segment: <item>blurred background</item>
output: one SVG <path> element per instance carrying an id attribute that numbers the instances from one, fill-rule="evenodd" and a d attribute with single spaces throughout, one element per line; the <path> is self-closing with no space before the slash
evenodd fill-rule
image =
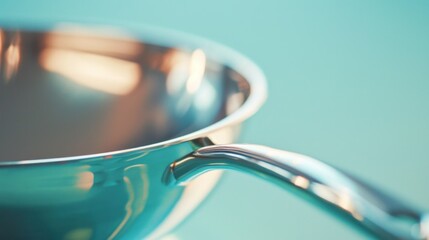
<path id="1" fill-rule="evenodd" d="M 346 169 L 425 209 L 429 209 L 429 154 L 429 1 L 422 0 L 408 1 L 367 0 L 355 1 L 296 1 L 276 0 L 254 1 L 223 0 L 211 1 L 189 0 L 87 0 L 83 1 L 13 0 L 0 0 L 0 21 L 90 21 L 118 25 L 132 25 L 147 24 L 169 28 L 202 36 L 224 44 L 238 50 L 256 62 L 267 75 L 270 92 L 268 101 L 259 113 L 248 122 L 240 142 L 257 143 L 307 154 Z M 368 238 L 356 233 L 347 226 L 281 189 L 253 177 L 234 172 L 228 172 L 213 193 L 201 207 L 166 239 L 357 239 Z"/>

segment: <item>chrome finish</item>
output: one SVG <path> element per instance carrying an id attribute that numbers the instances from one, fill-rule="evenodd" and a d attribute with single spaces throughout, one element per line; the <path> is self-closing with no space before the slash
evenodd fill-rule
<path id="1" fill-rule="evenodd" d="M 310 157 L 299 154 L 256 145 L 237 144 L 217 145 L 203 147 L 186 157 L 172 164 L 166 179 L 170 183 L 183 184 L 201 174 L 214 169 L 234 169 L 252 173 L 256 175 L 276 182 L 281 186 L 286 187 L 303 196 L 308 200 L 352 223 L 358 227 L 382 239 L 429 239 L 428 230 L 428 217 L 421 211 L 414 209 L 391 196 L 347 173 L 334 167 Z"/>
<path id="2" fill-rule="evenodd" d="M 89 25 L 36 25 L 32 24 L 0 26 L 0 227 L 0 239 L 158 239 L 180 223 L 205 197 L 218 181 L 219 173 L 202 176 L 186 186 L 166 186 L 162 180 L 163 174 L 171 163 L 206 144 L 199 139 L 207 138 L 216 143 L 232 143 L 237 136 L 239 124 L 255 112 L 265 99 L 265 83 L 262 73 L 254 64 L 234 51 L 200 38 L 170 31 L 139 26 L 128 31 Z"/>
<path id="3" fill-rule="evenodd" d="M 148 237 L 158 237 L 175 226 L 194 209 L 216 183 L 218 175 L 204 176 L 183 186 L 164 183 L 186 183 L 202 173 L 214 169 L 242 169 L 278 182 L 283 186 L 289 186 L 381 238 L 427 238 L 429 231 L 428 217 L 391 198 L 348 174 L 308 157 L 268 148 L 249 145 L 230 145 L 208 146 L 215 144 L 229 144 L 237 137 L 241 123 L 257 111 L 265 99 L 266 93 L 265 79 L 258 67 L 244 57 L 230 49 L 197 37 L 142 26 L 126 32 L 98 26 L 80 25 L 29 25 L 5 24 L 0 29 L 0 213 L 0 239 L 142 239 Z"/>
<path id="4" fill-rule="evenodd" d="M 263 74 L 254 64 L 234 51 L 207 40 L 175 32 L 139 26 L 135 31 L 125 31 L 97 26 L 63 24 L 30 26 L 17 26 L 0 29 L 0 165 L 4 166 L 68 161 L 155 149 L 204 137 L 219 130 L 237 125 L 255 113 L 265 100 L 266 88 Z"/>

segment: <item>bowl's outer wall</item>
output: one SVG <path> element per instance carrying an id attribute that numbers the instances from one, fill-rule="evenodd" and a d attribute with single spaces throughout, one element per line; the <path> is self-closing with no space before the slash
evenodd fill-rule
<path id="1" fill-rule="evenodd" d="M 137 151 L 104 157 L 98 157 L 75 161 L 8 167 L 0 168 L 0 178 L 8 181 L 0 181 L 0 226 L 6 226 L 0 230 L 0 239 L 110 239 L 114 238 L 137 239 L 147 237 L 152 233 L 154 238 L 170 230 L 197 206 L 218 180 L 218 173 L 209 178 L 197 179 L 185 186 L 168 186 L 163 179 L 171 164 L 201 146 L 201 141 L 196 140 L 144 151 Z M 214 132 L 206 138 L 219 143 L 230 143 L 236 136 L 238 128 L 231 127 Z M 180 207 L 185 209 L 174 209 L 179 201 Z M 174 216 L 169 216 L 170 212 L 174 212 Z M 163 227 L 155 232 L 157 228 Z"/>
<path id="2" fill-rule="evenodd" d="M 92 159 L 63 163 L 44 164 L 33 166 L 22 166 L 0 169 L 0 177 L 9 181 L 2 181 L 0 193 L 2 217 L 0 219 L 2 225 L 8 227 L 1 230 L 0 234 L 2 239 L 31 239 L 64 239 L 77 237 L 84 239 L 104 239 L 118 235 L 129 234 L 141 231 L 141 236 L 146 234 L 159 224 L 178 199 L 184 189 L 168 187 L 161 182 L 162 173 L 166 170 L 169 164 L 192 150 L 192 146 L 187 143 L 147 152 L 137 152 L 123 156 L 114 156 L 108 159 Z M 131 231 L 137 226 L 138 230 Z"/>
<path id="3" fill-rule="evenodd" d="M 2 45 L 8 47 L 0 55 L 5 60 L 0 70 L 0 138 L 0 239 L 128 239 L 157 238 L 182 221 L 204 198 L 214 186 L 220 176 L 218 172 L 206 174 L 182 187 L 166 183 L 165 178 L 171 164 L 202 146 L 213 144 L 232 143 L 239 133 L 239 124 L 256 111 L 263 102 L 265 91 L 263 77 L 255 66 L 239 55 L 198 38 L 170 39 L 170 45 L 158 42 L 166 39 L 161 30 L 144 32 L 146 37 L 125 39 L 95 34 L 87 29 L 78 28 L 78 35 L 69 29 L 64 32 L 37 31 L 29 30 L 1 29 Z M 116 79 L 113 83 L 137 82 L 126 92 L 107 91 L 87 84 L 94 83 L 112 86 L 108 79 L 112 76 L 126 76 Z M 125 75 L 127 71 L 139 73 L 135 76 Z M 260 87 L 250 95 L 254 86 Z M 180 41 L 191 46 L 182 47 Z M 131 47 L 133 51 L 124 51 Z"/>

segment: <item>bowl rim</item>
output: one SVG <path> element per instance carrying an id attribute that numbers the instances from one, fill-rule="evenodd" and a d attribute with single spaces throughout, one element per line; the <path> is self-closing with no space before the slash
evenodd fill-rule
<path id="1" fill-rule="evenodd" d="M 212 59 L 227 66 L 241 74 L 248 83 L 250 87 L 249 95 L 244 103 L 236 110 L 222 119 L 208 126 L 184 135 L 154 143 L 137 147 L 91 154 L 37 159 L 19 160 L 10 160 L 0 161 L 0 167 L 6 166 L 27 165 L 75 161 L 109 156 L 115 156 L 127 154 L 138 151 L 148 151 L 186 142 L 207 136 L 211 133 L 223 128 L 241 123 L 250 117 L 258 111 L 265 101 L 267 97 L 267 89 L 266 78 L 262 71 L 255 63 L 245 56 L 233 49 L 222 44 L 196 35 L 162 27 L 145 24 L 134 25 L 129 23 L 125 24 L 97 23 L 92 23 L 76 21 L 68 22 L 36 22 L 0 22 L 0 29 L 48 32 L 58 32 L 69 33 L 69 29 L 83 29 L 104 37 L 122 38 L 111 34 L 117 32 L 125 33 L 124 36 L 131 36 L 138 40 L 144 41 L 161 46 L 170 47 L 177 47 L 190 50 L 201 49 Z"/>

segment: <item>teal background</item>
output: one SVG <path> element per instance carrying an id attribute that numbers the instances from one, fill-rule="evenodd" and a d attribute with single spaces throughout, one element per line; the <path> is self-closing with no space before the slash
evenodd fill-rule
<path id="1" fill-rule="evenodd" d="M 114 24 L 150 24 L 192 33 L 223 43 L 245 54 L 259 64 L 267 75 L 270 92 L 268 101 L 258 114 L 249 122 L 240 142 L 257 143 L 308 154 L 353 172 L 425 209 L 429 209 L 429 123 L 429 1 L 375 1 L 371 0 L 349 1 L 294 1 L 276 0 L 254 1 L 223 0 L 211 1 L 187 0 L 58 1 L 36 0 L 0 0 L 0 20 L 49 21 L 95 21 Z M 239 173 L 228 173 L 208 200 L 185 222 L 166 239 L 365 239 L 338 221 L 280 189 L 256 178 Z"/>

